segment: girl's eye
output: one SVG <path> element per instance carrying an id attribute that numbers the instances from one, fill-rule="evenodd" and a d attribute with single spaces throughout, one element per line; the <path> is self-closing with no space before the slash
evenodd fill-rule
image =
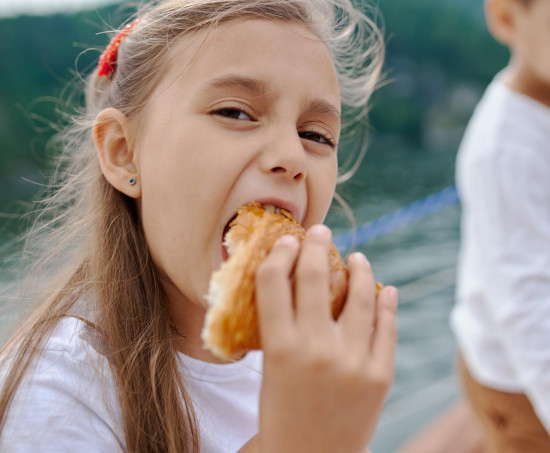
<path id="1" fill-rule="evenodd" d="M 246 113 L 239 109 L 235 108 L 223 108 L 212 112 L 216 115 L 219 115 L 227 118 L 239 120 L 243 120 L 252 121 L 252 118 Z"/>
<path id="2" fill-rule="evenodd" d="M 335 145 L 333 141 L 329 138 L 321 134 L 315 132 L 309 131 L 299 132 L 299 136 L 304 139 L 316 142 L 322 144 L 326 144 L 332 147 L 336 146 Z"/>

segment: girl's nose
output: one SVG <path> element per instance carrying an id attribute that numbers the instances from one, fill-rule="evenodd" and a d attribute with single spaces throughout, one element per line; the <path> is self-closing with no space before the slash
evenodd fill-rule
<path id="1" fill-rule="evenodd" d="M 278 177 L 298 182 L 306 178 L 307 174 L 307 157 L 301 139 L 295 129 L 293 133 L 289 133 L 284 139 L 281 135 L 266 145 L 260 159 L 260 165 L 263 172 L 275 175 Z"/>

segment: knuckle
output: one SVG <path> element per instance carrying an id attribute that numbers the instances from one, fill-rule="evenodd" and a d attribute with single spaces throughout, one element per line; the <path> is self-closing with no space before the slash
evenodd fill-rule
<path id="1" fill-rule="evenodd" d="M 304 361 L 304 364 L 308 370 L 318 373 L 324 372 L 333 367 L 335 363 L 333 355 L 327 348 L 319 347 L 311 351 L 310 351 L 307 357 Z"/>
<path id="2" fill-rule="evenodd" d="M 369 386 L 375 389 L 382 391 L 386 391 L 390 388 L 393 381 L 393 374 L 391 371 L 380 368 L 374 368 L 370 370 L 367 377 L 369 384 Z"/>
<path id="3" fill-rule="evenodd" d="M 318 265 L 313 265 L 305 266 L 303 265 L 298 268 L 296 273 L 298 278 L 302 281 L 307 282 L 315 282 L 323 279 L 327 275 L 324 269 Z"/>
<path id="4" fill-rule="evenodd" d="M 357 293 L 352 293 L 351 296 L 355 298 L 355 302 L 354 302 L 359 309 L 364 310 L 372 310 L 374 307 L 373 301 L 368 295 L 366 291 L 362 291 Z"/>
<path id="5" fill-rule="evenodd" d="M 340 376 L 345 385 L 353 388 L 364 387 L 365 385 L 364 373 L 357 367 L 351 363 L 347 363 L 340 367 Z"/>
<path id="6" fill-rule="evenodd" d="M 361 354 L 349 355 L 340 367 L 342 374 L 349 383 L 355 385 L 359 385 L 363 384 L 368 380 L 368 376 L 365 372 L 365 361 Z"/>
<path id="7" fill-rule="evenodd" d="M 314 235 L 310 235 L 312 236 L 306 236 L 306 237 L 304 241 L 305 246 L 310 247 L 312 248 L 317 247 L 321 249 L 327 249 L 330 243 L 329 242 L 327 238 L 320 236 Z"/>
<path id="8" fill-rule="evenodd" d="M 276 279 L 279 274 L 280 276 L 281 270 L 281 265 L 275 262 L 271 261 L 264 261 L 260 263 L 256 271 L 256 280 L 263 281 L 270 281 Z"/>

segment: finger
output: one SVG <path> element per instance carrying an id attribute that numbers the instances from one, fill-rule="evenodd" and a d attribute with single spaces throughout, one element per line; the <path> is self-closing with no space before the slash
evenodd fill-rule
<path id="1" fill-rule="evenodd" d="M 392 286 L 386 286 L 381 292 L 378 298 L 378 304 L 376 328 L 373 334 L 372 353 L 371 358 L 383 368 L 381 369 L 389 370 L 393 369 L 394 365 L 397 340 L 397 335 L 396 316 L 398 300 L 398 292 L 396 288 Z"/>
<path id="2" fill-rule="evenodd" d="M 317 326 L 321 323 L 327 323 L 331 320 L 330 295 L 330 278 L 329 255 L 331 236 L 330 230 L 325 225 L 316 225 L 309 229 L 302 243 L 302 247 L 295 273 L 295 298 L 297 319 L 299 323 L 305 323 L 312 326 Z"/>
<path id="3" fill-rule="evenodd" d="M 294 236 L 282 236 L 275 244 L 271 252 L 258 267 L 255 278 L 256 292 L 256 305 L 258 313 L 261 342 L 264 348 L 269 347 L 269 341 L 275 341 L 279 338 L 285 338 L 293 322 L 292 291 L 290 278 L 299 250 L 299 242 Z"/>
<path id="4" fill-rule="evenodd" d="M 348 257 L 349 281 L 347 300 L 339 321 L 342 327 L 345 336 L 353 344 L 361 343 L 367 349 L 369 346 L 375 315 L 375 282 L 370 264 L 365 256 L 361 253 L 354 253 Z"/>

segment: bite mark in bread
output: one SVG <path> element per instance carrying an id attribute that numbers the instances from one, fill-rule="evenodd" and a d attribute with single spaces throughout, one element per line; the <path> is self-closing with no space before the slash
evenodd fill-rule
<path id="1" fill-rule="evenodd" d="M 239 206 L 237 217 L 231 222 L 230 229 L 225 238 L 224 243 L 229 253 L 229 258 L 211 277 L 207 300 L 209 305 L 202 333 L 202 337 L 206 348 L 219 358 L 227 359 L 237 357 L 251 350 L 261 349 L 261 344 L 255 300 L 255 275 L 258 265 L 268 255 L 277 239 L 288 234 L 295 236 L 301 242 L 305 236 L 305 229 L 286 211 L 282 209 L 280 214 L 267 211 L 258 202 L 247 206 Z M 346 298 L 348 282 L 348 271 L 336 247 L 332 245 L 330 253 L 332 312 L 333 318 L 337 319 L 342 310 Z M 382 285 L 377 284 L 377 293 Z"/>

